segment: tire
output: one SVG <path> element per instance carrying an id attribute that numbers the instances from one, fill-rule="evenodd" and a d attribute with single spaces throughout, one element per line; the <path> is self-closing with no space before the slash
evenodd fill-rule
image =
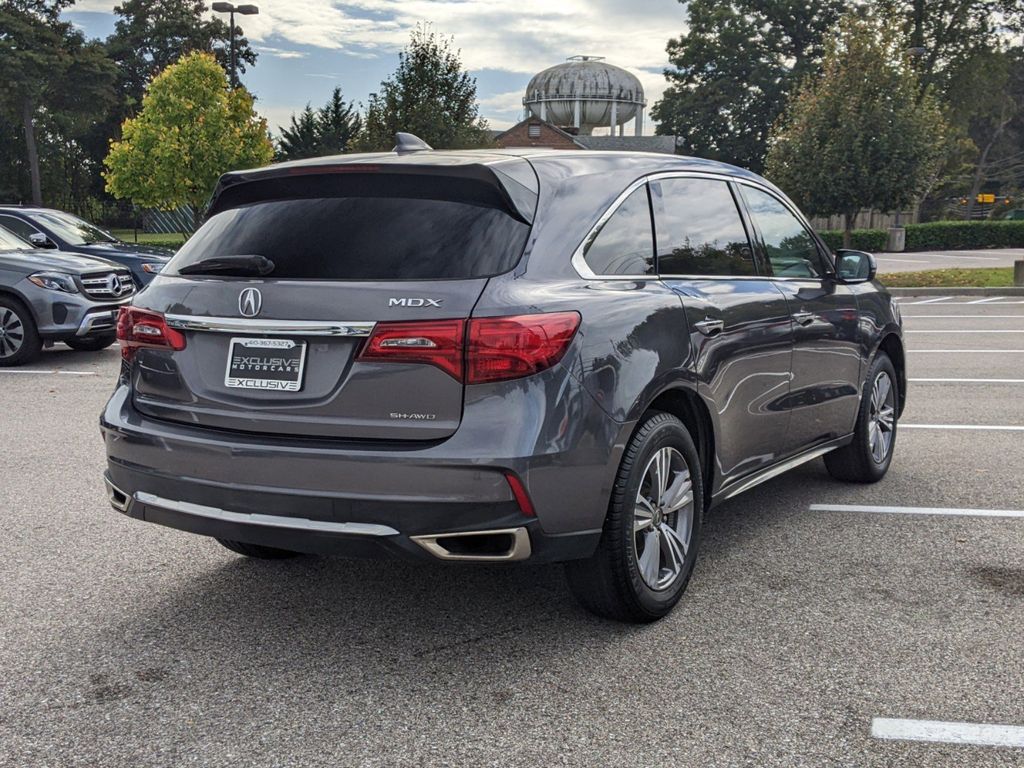
<path id="1" fill-rule="evenodd" d="M 30 363 L 37 359 L 42 348 L 42 342 L 32 315 L 21 301 L 8 296 L 0 295 L 0 367 L 10 367 Z"/>
<path id="2" fill-rule="evenodd" d="M 671 414 L 651 411 L 642 421 L 626 448 L 617 476 L 599 545 L 591 558 L 566 563 L 566 574 L 570 589 L 583 606 L 599 616 L 624 622 L 643 623 L 659 620 L 670 612 L 685 591 L 695 563 L 701 534 L 704 505 L 701 465 L 692 437 L 682 423 Z M 660 473 L 669 478 L 665 491 L 659 495 L 655 489 L 659 466 L 667 463 L 670 471 Z M 676 507 L 676 511 L 665 514 L 664 509 Z"/>
<path id="3" fill-rule="evenodd" d="M 217 538 L 216 540 L 224 547 L 236 553 L 250 557 L 261 559 L 286 559 L 299 556 L 301 553 L 289 550 L 281 549 L 231 540 Z"/>
<path id="4" fill-rule="evenodd" d="M 83 337 L 73 338 L 65 341 L 65 344 L 73 350 L 87 352 L 96 352 L 105 349 L 117 341 L 115 333 Z"/>
<path id="5" fill-rule="evenodd" d="M 884 352 L 878 352 L 869 369 L 859 407 L 853 440 L 850 444 L 825 455 L 824 460 L 828 471 L 834 478 L 848 482 L 873 483 L 882 479 L 889 469 L 895 448 L 898 423 L 899 381 L 891 361 Z"/>

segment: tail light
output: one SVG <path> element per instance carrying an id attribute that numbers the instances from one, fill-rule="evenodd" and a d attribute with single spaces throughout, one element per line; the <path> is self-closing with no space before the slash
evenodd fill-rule
<path id="1" fill-rule="evenodd" d="M 130 362 L 138 348 L 158 348 L 174 350 L 183 350 L 186 346 L 185 336 L 181 332 L 169 327 L 163 315 L 160 313 L 128 306 L 120 308 L 116 328 L 116 334 L 121 346 L 122 358 Z"/>
<path id="2" fill-rule="evenodd" d="M 469 322 L 467 353 L 467 383 L 472 384 L 508 380 L 528 376 L 553 366 L 563 357 L 579 326 L 580 315 L 574 312 L 473 319 Z"/>
<path id="3" fill-rule="evenodd" d="M 421 322 L 396 322 L 378 323 L 359 358 L 384 361 L 428 364 L 437 366 L 458 380 L 463 380 L 463 344 L 465 320 L 442 320 Z"/>
<path id="4" fill-rule="evenodd" d="M 580 325 L 580 316 L 576 311 L 517 316 L 417 322 L 384 322 L 378 324 L 358 359 L 435 365 L 460 381 L 473 384 L 511 380 L 531 375 L 551 367 L 562 359 Z"/>

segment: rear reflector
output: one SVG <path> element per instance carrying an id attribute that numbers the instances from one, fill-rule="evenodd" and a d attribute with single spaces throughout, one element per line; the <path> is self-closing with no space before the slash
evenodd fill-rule
<path id="1" fill-rule="evenodd" d="M 520 478 L 514 472 L 506 472 L 506 479 L 510 487 L 512 493 L 523 514 L 532 517 L 536 514 L 532 501 Z"/>
<path id="2" fill-rule="evenodd" d="M 179 351 L 186 348 L 186 340 L 184 334 L 168 326 L 162 314 L 155 312 L 128 306 L 120 308 L 116 328 L 117 339 L 120 343 L 123 359 L 130 361 L 138 348 L 161 348 Z"/>
<path id="3" fill-rule="evenodd" d="M 470 384 L 476 384 L 509 380 L 525 377 L 549 368 L 561 360 L 575 335 L 580 323 L 580 316 L 576 311 L 504 317 L 488 317 L 465 320 L 450 320 L 378 323 L 360 355 L 360 360 L 429 364 L 440 368 L 458 380 Z"/>

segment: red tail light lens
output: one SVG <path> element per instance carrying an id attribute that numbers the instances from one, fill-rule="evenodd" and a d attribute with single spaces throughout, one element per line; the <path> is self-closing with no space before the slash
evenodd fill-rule
<path id="1" fill-rule="evenodd" d="M 525 377 L 549 368 L 561 360 L 579 327 L 580 315 L 575 312 L 566 312 L 504 317 L 415 322 L 384 322 L 378 324 L 358 359 L 435 365 L 460 381 L 475 384 L 508 380 Z"/>
<path id="2" fill-rule="evenodd" d="M 131 360 L 138 348 L 161 348 L 175 350 L 183 350 L 187 346 L 184 334 L 168 326 L 162 314 L 133 307 L 122 307 L 119 311 L 116 329 L 117 337 L 121 345 L 122 357 L 126 360 Z"/>
<path id="3" fill-rule="evenodd" d="M 575 312 L 566 312 L 491 318 L 471 319 L 469 326 L 467 350 L 467 383 L 472 384 L 500 381 L 528 376 L 551 367 L 561 360 L 579 327 L 580 315 Z"/>
<path id="4" fill-rule="evenodd" d="M 440 368 L 458 380 L 463 380 L 463 341 L 465 330 L 465 320 L 443 320 L 419 322 L 390 322 L 378 323 L 358 359 L 428 364 Z"/>
<path id="5" fill-rule="evenodd" d="M 506 479 L 510 487 L 512 494 L 524 515 L 532 517 L 536 516 L 535 508 L 529 495 L 520 478 L 514 473 L 510 471 L 506 473 Z"/>

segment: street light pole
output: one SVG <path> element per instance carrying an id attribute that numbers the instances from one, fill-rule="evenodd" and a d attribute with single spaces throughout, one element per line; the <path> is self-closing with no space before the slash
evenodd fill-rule
<path id="1" fill-rule="evenodd" d="M 229 13 L 230 37 L 230 47 L 229 78 L 232 89 L 236 88 L 238 84 L 237 69 L 237 61 L 234 16 L 236 12 L 242 15 L 255 15 L 259 13 L 258 7 L 254 5 L 240 5 L 236 6 L 228 2 L 214 2 L 211 7 L 215 13 Z"/>

